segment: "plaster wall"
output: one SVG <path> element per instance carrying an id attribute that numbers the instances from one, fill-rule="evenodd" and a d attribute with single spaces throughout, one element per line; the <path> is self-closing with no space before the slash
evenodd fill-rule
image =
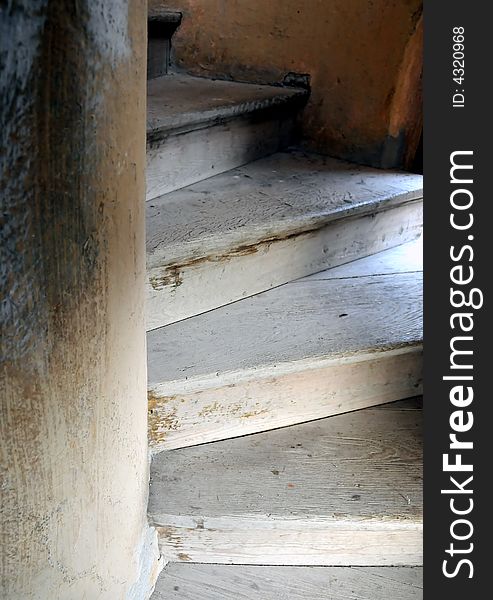
<path id="1" fill-rule="evenodd" d="M 310 75 L 312 92 L 303 120 L 305 142 L 312 149 L 376 166 L 399 166 L 414 149 L 414 129 L 420 128 L 421 103 L 420 84 L 420 45 L 413 41 L 422 11 L 422 0 L 150 0 L 150 6 L 171 8 L 183 11 L 183 20 L 173 39 L 174 54 L 177 67 L 198 75 L 266 83 L 281 83 L 288 72 Z M 413 76 L 405 93 L 400 89 L 404 82 L 402 70 Z M 419 69 L 410 71 L 407 63 L 414 60 Z M 407 49 L 411 42 L 412 55 Z"/>

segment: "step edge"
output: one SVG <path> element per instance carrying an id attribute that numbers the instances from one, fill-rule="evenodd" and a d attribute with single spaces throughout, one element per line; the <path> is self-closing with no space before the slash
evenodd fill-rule
<path id="1" fill-rule="evenodd" d="M 153 399 L 157 401 L 161 398 L 165 398 L 174 395 L 192 393 L 209 389 L 218 389 L 233 384 L 249 383 L 249 381 L 278 378 L 298 373 L 327 368 L 333 366 L 350 365 L 386 357 L 391 357 L 406 354 L 420 354 L 423 350 L 423 338 L 412 341 L 408 341 L 390 346 L 371 347 L 360 351 L 334 353 L 329 356 L 313 357 L 242 369 L 221 373 L 220 378 L 214 373 L 198 376 L 188 379 L 184 378 L 165 382 L 148 384 L 148 395 L 152 395 Z"/>
<path id="2" fill-rule="evenodd" d="M 239 527 L 251 530 L 269 530 L 284 529 L 295 532 L 300 526 L 303 530 L 309 529 L 316 530 L 329 528 L 335 529 L 366 531 L 383 531 L 391 529 L 423 531 L 423 518 L 422 511 L 420 515 L 396 517 L 392 515 L 383 514 L 366 517 L 343 515 L 337 517 L 306 515 L 290 516 L 272 514 L 268 516 L 262 514 L 226 515 L 213 517 L 202 514 L 192 516 L 149 512 L 148 517 L 151 523 L 157 530 L 161 529 L 214 530 L 228 531 L 233 528 L 237 531 Z"/>
<path id="3" fill-rule="evenodd" d="M 209 260 L 216 261 L 229 257 L 233 258 L 235 254 L 247 253 L 251 249 L 322 230 L 332 224 L 344 221 L 386 212 L 395 208 L 410 205 L 419 205 L 423 203 L 423 190 L 413 190 L 382 198 L 373 198 L 358 203 L 350 207 L 339 207 L 335 210 L 323 213 L 303 215 L 289 221 L 269 225 L 269 229 L 264 229 L 263 236 L 261 231 L 254 237 L 244 239 L 245 228 L 241 232 L 243 239 L 240 243 L 238 232 L 230 233 L 223 243 L 222 247 L 218 247 L 204 256 L 203 246 L 207 238 L 180 244 L 166 245 L 164 241 L 149 249 L 150 240 L 146 243 L 147 275 L 149 279 L 153 270 L 170 268 L 174 270 L 186 268 L 195 264 Z M 163 260 L 163 252 L 169 254 L 174 248 L 176 253 Z M 210 236 L 208 241 L 216 241 L 217 237 Z M 184 252 L 184 245 L 187 252 Z"/>
<path id="4" fill-rule="evenodd" d="M 148 10 L 148 22 L 154 21 L 172 24 L 179 23 L 181 22 L 183 15 L 181 11 L 158 7 L 150 7 Z"/>
<path id="5" fill-rule="evenodd" d="M 148 148 L 153 147 L 163 141 L 169 136 L 189 133 L 201 129 L 215 126 L 239 118 L 269 110 L 283 108 L 295 111 L 300 110 L 310 94 L 306 89 L 282 86 L 261 86 L 271 90 L 276 89 L 279 93 L 261 99 L 244 101 L 222 107 L 192 113 L 180 119 L 177 124 L 169 123 L 154 126 L 146 124 L 147 144 Z M 173 75 L 165 75 L 164 77 L 173 77 Z M 206 81 L 215 82 L 213 78 Z"/>

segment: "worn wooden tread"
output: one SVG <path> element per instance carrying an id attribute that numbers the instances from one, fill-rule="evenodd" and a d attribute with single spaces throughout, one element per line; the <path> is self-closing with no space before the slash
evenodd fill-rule
<path id="1" fill-rule="evenodd" d="M 423 572 L 421 567 L 299 567 L 216 565 L 169 563 L 159 578 L 152 600 L 410 600 L 423 600 Z"/>
<path id="2" fill-rule="evenodd" d="M 422 343 L 421 297 L 422 293 L 422 272 L 412 272 L 356 277 L 307 279 L 299 280 L 215 310 L 148 333 L 148 381 L 150 389 L 166 383 L 183 381 L 185 377 L 189 388 L 195 380 L 213 377 L 215 382 L 247 377 L 241 373 L 247 371 L 275 373 L 283 370 L 282 366 L 300 361 L 317 361 L 332 357 L 346 357 L 365 351 L 371 352 Z"/>
<path id="3" fill-rule="evenodd" d="M 345 279 L 370 276 L 376 276 L 391 275 L 401 273 L 419 273 L 423 271 L 423 238 L 421 236 L 415 240 L 385 251 L 329 269 L 314 274 L 295 281 L 302 284 L 308 281 L 336 279 Z"/>
<path id="4" fill-rule="evenodd" d="M 180 24 L 182 17 L 182 13 L 178 11 L 164 8 L 165 7 L 149 7 L 148 12 L 148 22 L 154 23 L 175 24 Z"/>
<path id="5" fill-rule="evenodd" d="M 157 451 L 262 431 L 420 394 L 422 362 L 422 266 L 420 254 L 421 240 L 309 277 L 295 281 L 270 291 L 147 333 L 150 448 Z"/>
<path id="6" fill-rule="evenodd" d="M 413 174 L 378 170 L 326 157 L 293 150 L 289 152 L 280 152 L 153 200 L 147 204 L 147 256 L 149 268 L 162 267 L 244 251 L 267 240 L 272 241 L 320 228 L 332 221 L 365 212 L 370 213 L 400 204 L 422 199 L 422 176 Z"/>
<path id="7" fill-rule="evenodd" d="M 382 171 L 298 151 L 279 153 L 147 202 L 147 322 L 150 329 L 203 312 L 309 274 L 401 244 L 419 236 L 422 223 L 422 177 L 414 174 Z"/>
<path id="8" fill-rule="evenodd" d="M 162 553 L 167 560 L 228 564 L 360 566 L 418 566 L 422 564 L 422 412 L 418 400 L 389 404 L 264 433 L 159 454 L 152 460 L 149 508 L 150 520 L 157 528 Z"/>
<path id="9" fill-rule="evenodd" d="M 260 85 L 202 78 L 181 74 L 171 74 L 147 81 L 147 137 L 150 142 L 178 131 L 187 130 L 206 126 L 262 110 L 288 105 L 298 105 L 308 95 L 305 90 L 294 88 Z"/>

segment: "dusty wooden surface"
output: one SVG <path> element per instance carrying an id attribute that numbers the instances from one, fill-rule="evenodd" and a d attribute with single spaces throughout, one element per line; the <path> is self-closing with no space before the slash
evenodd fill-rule
<path id="1" fill-rule="evenodd" d="M 288 107 L 261 111 L 260 114 L 246 113 L 225 121 L 220 119 L 203 124 L 187 127 L 177 135 L 160 134 L 161 138 L 148 145 L 146 179 L 147 184 L 146 197 L 149 202 L 155 198 L 226 171 L 280 150 L 292 143 L 296 111 Z"/>
<path id="2" fill-rule="evenodd" d="M 208 79 L 177 74 L 173 74 L 148 81 L 147 94 L 147 129 L 148 141 L 154 141 L 162 136 L 183 128 L 190 129 L 200 126 L 204 126 L 269 108 L 279 108 L 286 105 L 299 103 L 306 95 L 305 91 L 296 89 Z"/>
<path id="3" fill-rule="evenodd" d="M 251 379 L 212 388 L 206 386 L 202 389 L 165 396 L 149 392 L 149 441 L 151 452 L 156 452 L 240 436 L 291 425 L 409 397 L 422 391 L 422 345 L 416 344 L 402 348 L 390 348 L 377 352 L 358 353 L 348 358 L 314 362 L 306 361 L 291 366 L 292 372 L 287 369 L 266 376 L 261 373 L 251 374 Z"/>
<path id="4" fill-rule="evenodd" d="M 374 211 L 422 198 L 422 176 L 403 172 L 377 170 L 298 151 L 278 153 L 154 200 L 147 204 L 147 245 L 148 267 L 154 268 L 214 255 L 219 256 L 266 240 L 282 238 L 319 228 L 333 220 L 369 210 Z"/>
<path id="5" fill-rule="evenodd" d="M 421 235 L 419 238 L 411 242 L 396 247 L 390 250 L 384 251 L 378 253 L 340 266 L 325 270 L 302 279 L 296 280 L 301 283 L 309 280 L 328 279 L 335 279 L 367 276 L 372 275 L 388 275 L 396 273 L 406 273 L 421 272 L 423 269 L 423 239 Z"/>
<path id="6" fill-rule="evenodd" d="M 276 152 L 285 147 L 293 141 L 294 119 L 304 101 L 307 92 L 296 89 L 213 80 L 175 74 L 154 79 L 148 82 L 147 159 L 147 199 L 151 200 L 157 197 Z"/>
<path id="7" fill-rule="evenodd" d="M 423 600 L 423 572 L 421 567 L 292 567 L 237 566 L 172 563 L 167 565 L 158 582 L 152 600 L 410 600 Z"/>
<path id="8" fill-rule="evenodd" d="M 228 303 L 286 282 L 408 241 L 419 235 L 422 222 L 422 176 L 390 172 L 383 172 L 299 152 L 277 154 L 151 201 L 147 205 L 147 250 L 148 272 L 147 294 L 148 330 Z"/>
<path id="9" fill-rule="evenodd" d="M 168 9 L 162 6 L 148 6 L 148 22 L 155 22 L 169 24 L 179 24 L 182 18 L 182 13 L 178 11 Z"/>
<path id="10" fill-rule="evenodd" d="M 422 274 L 418 272 L 340 279 L 322 279 L 293 282 L 250 298 L 148 333 L 148 383 L 151 390 L 165 384 L 177 391 L 185 389 L 171 384 L 187 379 L 189 389 L 195 380 L 212 379 L 226 381 L 231 373 L 237 378 L 239 373 L 252 370 L 269 369 L 265 374 L 274 374 L 284 364 L 298 361 L 350 355 L 356 352 L 420 343 L 422 339 Z"/>
<path id="11" fill-rule="evenodd" d="M 147 314 L 147 329 L 151 330 L 231 303 L 297 279 L 310 273 L 314 273 L 385 250 L 414 239 L 420 234 L 422 227 L 422 202 L 412 202 L 376 214 L 372 213 L 339 220 L 312 232 L 263 243 L 221 256 L 170 267 L 148 271 L 146 302 Z"/>
<path id="12" fill-rule="evenodd" d="M 422 413 L 418 400 L 391 404 L 245 437 L 162 453 L 154 457 L 151 468 L 149 514 L 159 533 L 161 550 L 169 560 L 234 564 L 411 566 L 420 565 L 422 560 Z"/>
<path id="13" fill-rule="evenodd" d="M 157 78 L 168 74 L 171 58 L 171 39 L 182 18 L 182 13 L 161 7 L 157 8 L 150 7 L 148 11 L 147 46 L 147 79 Z"/>
<path id="14" fill-rule="evenodd" d="M 422 276 L 418 241 L 280 287 L 260 295 L 148 333 L 149 438 L 153 452 L 262 431 L 420 394 L 422 373 Z M 372 272 L 388 274 L 372 276 Z"/>

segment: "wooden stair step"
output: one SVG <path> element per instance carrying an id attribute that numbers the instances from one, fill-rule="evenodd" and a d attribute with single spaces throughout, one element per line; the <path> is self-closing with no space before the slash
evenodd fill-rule
<path id="1" fill-rule="evenodd" d="M 148 8 L 148 23 L 157 23 L 170 24 L 177 25 L 181 23 L 182 16 L 182 12 L 162 7 L 153 6 Z"/>
<path id="2" fill-rule="evenodd" d="M 422 228 L 422 176 L 413 174 L 378 170 L 298 151 L 278 153 L 164 196 L 147 203 L 147 326 L 149 330 L 216 308 L 304 276 L 393 247 L 416 238 Z"/>
<path id="3" fill-rule="evenodd" d="M 208 79 L 179 74 L 170 74 L 166 76 L 149 79 L 147 97 L 147 198 L 151 199 L 267 155 L 276 152 L 291 142 L 295 116 L 306 100 L 307 94 L 306 90 L 287 87 L 269 86 Z"/>
<path id="4" fill-rule="evenodd" d="M 421 240 L 290 283 L 264 293 L 148 333 L 149 444 L 153 452 L 263 431 L 421 394 L 422 360 L 422 305 Z"/>
<path id="5" fill-rule="evenodd" d="M 423 600 L 423 571 L 421 567 L 308 567 L 220 565 L 169 563 L 159 578 L 152 600 L 365 600 Z"/>
<path id="6" fill-rule="evenodd" d="M 230 564 L 348 566 L 421 566 L 422 559 L 422 411 L 418 399 L 389 404 L 264 433 L 161 453 L 152 460 L 149 508 L 150 521 L 157 529 L 161 552 L 167 561 Z"/>

